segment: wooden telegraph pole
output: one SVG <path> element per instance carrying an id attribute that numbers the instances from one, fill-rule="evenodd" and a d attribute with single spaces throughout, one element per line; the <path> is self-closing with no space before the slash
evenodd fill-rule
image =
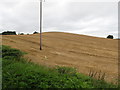
<path id="1" fill-rule="evenodd" d="M 42 50 L 42 4 L 43 0 L 40 0 L 40 50 Z M 45 3 L 45 0 L 44 1 Z"/>
<path id="2" fill-rule="evenodd" d="M 40 50 L 42 50 L 42 0 L 40 0 Z"/>

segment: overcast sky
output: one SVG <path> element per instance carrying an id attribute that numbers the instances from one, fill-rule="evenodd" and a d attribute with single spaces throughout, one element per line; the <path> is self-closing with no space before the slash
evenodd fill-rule
<path id="1" fill-rule="evenodd" d="M 43 32 L 57 31 L 62 32 L 76 33 L 81 34 L 100 37 L 105 37 L 110 34 L 114 35 L 115 38 L 119 37 L 118 36 L 118 0 L 89 0 L 89 3 L 88 0 L 45 0 L 47 1 L 43 2 Z M 38 31 L 39 33 L 39 0 L 1 0 L 0 5 L 0 32 L 10 30 L 14 30 L 18 32 L 19 33 L 33 33 L 34 31 Z"/>

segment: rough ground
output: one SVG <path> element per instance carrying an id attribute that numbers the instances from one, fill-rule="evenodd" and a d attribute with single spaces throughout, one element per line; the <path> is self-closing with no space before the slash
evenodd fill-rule
<path id="1" fill-rule="evenodd" d="M 27 60 L 40 64 L 50 66 L 60 65 L 61 66 L 69 66 L 77 68 L 78 71 L 80 72 L 88 75 L 90 71 L 90 70 L 98 72 L 96 76 L 97 79 L 99 75 L 98 73 L 101 71 L 101 76 L 104 72 L 106 76 L 105 77 L 106 81 L 115 82 L 115 81 L 118 77 L 118 40 L 109 39 L 103 38 L 92 37 L 83 35 L 72 34 L 68 33 L 52 32 L 48 32 L 50 33 L 43 33 L 42 35 L 43 39 L 42 43 L 43 45 L 43 49 L 41 52 L 39 49 L 39 34 L 29 35 L 6 35 L 2 36 L 2 44 L 5 45 L 9 45 L 15 48 L 19 49 L 28 53 L 28 54 L 24 56 L 29 59 Z"/>

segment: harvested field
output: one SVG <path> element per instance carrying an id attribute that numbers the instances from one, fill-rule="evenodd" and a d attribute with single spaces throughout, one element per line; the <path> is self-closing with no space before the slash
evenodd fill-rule
<path id="1" fill-rule="evenodd" d="M 77 68 L 78 71 L 87 75 L 89 74 L 90 70 L 95 71 L 99 73 L 101 70 L 101 73 L 105 73 L 105 80 L 109 82 L 115 82 L 116 79 L 118 79 L 118 40 L 112 39 L 100 38 L 82 35 L 68 33 L 56 32 L 48 32 L 42 34 L 43 39 L 42 43 L 43 47 L 42 45 L 43 50 L 40 51 L 39 48 L 39 43 L 40 39 L 39 38 L 39 34 L 25 35 L 3 35 L 1 39 L 2 39 L 2 44 L 11 46 L 12 48 L 16 48 L 26 52 L 29 53 L 24 56 L 28 59 L 28 60 L 38 64 L 40 64 L 48 66 L 57 66 L 55 65 L 64 66 L 68 66 Z M 96 77 L 97 79 L 97 74 Z"/>

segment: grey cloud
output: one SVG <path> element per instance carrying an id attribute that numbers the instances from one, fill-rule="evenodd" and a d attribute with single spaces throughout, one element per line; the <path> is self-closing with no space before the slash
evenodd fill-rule
<path id="1" fill-rule="evenodd" d="M 108 31 L 117 31 L 117 19 L 118 21 L 117 14 L 117 3 L 110 3 L 106 2 L 108 3 L 103 2 L 99 3 L 98 2 L 96 3 L 92 2 L 94 3 L 87 3 L 83 2 L 85 3 L 77 2 L 74 2 L 67 4 L 65 9 L 64 7 L 64 11 L 66 11 L 63 16 L 63 18 L 62 15 L 61 10 L 60 12 L 58 7 L 58 11 L 60 15 L 61 15 L 62 19 L 58 20 L 60 19 L 54 18 L 58 16 L 56 16 L 56 12 L 52 12 L 48 17 L 52 19 L 50 20 L 48 20 L 49 22 L 45 23 L 45 26 L 52 26 L 56 27 L 55 26 L 59 29 L 63 31 L 75 32 L 75 33 L 79 32 L 83 33 L 84 31 L 84 34 L 91 33 L 91 36 L 93 33 L 91 32 L 97 32 L 95 33 L 99 32 L 99 34 L 101 30 L 109 34 Z M 53 23 L 55 19 L 55 21 L 57 22 Z M 47 20 L 44 18 L 46 22 Z M 96 36 L 98 35 L 96 34 L 95 34 Z M 103 36 L 102 34 L 101 37 Z"/>
<path id="2" fill-rule="evenodd" d="M 61 0 L 54 1 L 56 0 L 48 0 L 50 1 L 45 0 L 47 1 L 43 3 L 43 30 L 44 32 L 49 31 L 57 31 L 70 32 L 74 33 L 85 34 L 93 36 L 105 37 L 107 33 L 108 34 L 114 34 L 117 38 L 117 23 L 118 17 L 117 2 L 73 2 L 74 1 L 71 2 L 63 0 L 59 1 Z M 0 25 L 2 25 L 0 28 L 0 30 L 14 29 L 15 30 L 18 32 L 32 33 L 34 30 L 39 31 L 39 2 L 28 2 L 28 0 L 24 0 L 27 2 L 22 1 L 10 2 L 0 4 Z"/>

